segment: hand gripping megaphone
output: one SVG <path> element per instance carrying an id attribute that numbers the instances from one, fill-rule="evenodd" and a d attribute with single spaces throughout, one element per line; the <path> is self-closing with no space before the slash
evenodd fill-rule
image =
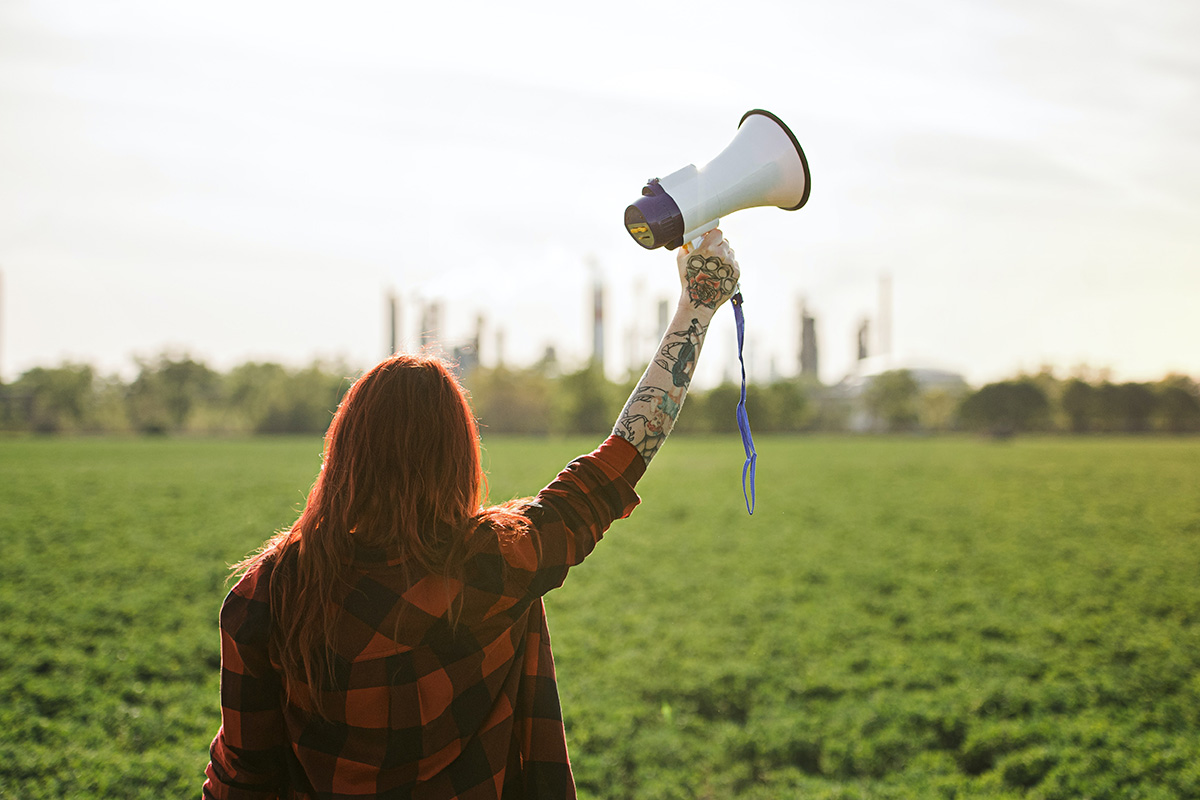
<path id="1" fill-rule="evenodd" d="M 807 202 L 810 190 L 810 177 L 806 157 L 794 134 L 778 117 L 767 111 L 756 109 L 748 112 L 741 119 L 736 136 L 721 153 L 700 170 L 690 164 L 663 178 L 650 180 L 642 191 L 642 197 L 626 208 L 624 220 L 626 228 L 635 240 L 648 250 L 663 246 L 670 250 L 694 241 L 719 224 L 720 218 L 740 209 L 774 205 L 785 210 L 797 210 Z"/>

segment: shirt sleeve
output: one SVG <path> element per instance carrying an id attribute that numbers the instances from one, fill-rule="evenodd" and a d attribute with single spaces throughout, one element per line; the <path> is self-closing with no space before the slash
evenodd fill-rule
<path id="1" fill-rule="evenodd" d="M 281 682 L 267 655 L 270 626 L 269 585 L 270 565 L 253 568 L 225 598 L 220 614 L 221 656 L 220 688 L 222 725 L 211 745 L 202 797 L 217 800 L 262 800 L 279 797 L 284 773 L 284 755 L 287 746 L 281 704 Z"/>
<path id="2" fill-rule="evenodd" d="M 501 551 L 509 569 L 519 575 L 524 573 L 528 581 L 527 593 L 538 596 L 562 585 L 569 568 L 579 563 L 593 550 L 613 521 L 629 516 L 640 501 L 634 487 L 645 471 L 645 461 L 631 443 L 617 436 L 610 436 L 598 449 L 573 461 L 545 488 L 537 495 L 526 510 L 532 527 L 528 534 L 501 542 Z"/>

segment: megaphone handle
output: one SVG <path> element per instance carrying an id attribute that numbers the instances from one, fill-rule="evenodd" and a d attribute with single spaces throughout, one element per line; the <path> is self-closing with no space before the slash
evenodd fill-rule
<path id="1" fill-rule="evenodd" d="M 703 238 L 704 234 L 718 226 L 720 221 L 718 217 L 698 231 L 696 236 L 682 245 L 683 253 L 688 254 L 698 247 Z"/>

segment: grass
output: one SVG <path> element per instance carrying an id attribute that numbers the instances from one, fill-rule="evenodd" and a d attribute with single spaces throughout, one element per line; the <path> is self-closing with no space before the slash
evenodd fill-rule
<path id="1" fill-rule="evenodd" d="M 1001 444 L 971 439 L 761 438 L 757 514 L 747 517 L 740 492 L 741 448 L 736 438 L 677 438 L 666 446 L 639 487 L 644 502 L 547 601 L 571 752 L 581 795 L 587 798 L 1200 797 L 1200 440 L 1023 438 Z M 196 797 L 218 713 L 216 613 L 225 591 L 226 567 L 294 518 L 319 463 L 317 439 L 259 439 L 242 441 L 17 439 L 0 441 L 0 797 Z M 488 438 L 486 452 L 493 500 L 534 492 L 564 463 L 596 442 Z"/>
<path id="2" fill-rule="evenodd" d="M 583 567 L 550 603 L 552 624 L 571 614 L 571 624 L 554 627 L 569 725 L 577 712 L 582 729 L 572 739 L 582 783 L 595 797 L 902 797 L 961 796 L 1130 797 L 1156 787 L 1163 797 L 1200 795 L 1200 681 L 1195 678 L 1200 660 L 1200 451 L 1193 442 L 1026 440 L 1000 446 L 972 440 L 772 440 L 761 448 L 759 510 L 751 520 L 740 509 L 736 444 L 717 459 L 698 459 L 685 448 L 665 450 L 641 488 L 645 501 L 636 529 L 611 534 L 619 541 Z M 641 712 L 633 742 L 625 738 L 629 728 L 613 722 L 635 708 Z M 614 671 L 593 668 L 612 659 L 622 665 Z M 681 492 L 679 482 L 714 490 Z M 596 702 L 596 697 L 626 697 L 620 704 Z M 624 778 L 623 794 L 609 787 Z"/>
<path id="3" fill-rule="evenodd" d="M 216 706 L 219 653 L 214 624 L 225 587 L 226 567 L 288 520 L 319 465 L 320 442 L 193 442 L 158 440 L 22 440 L 0 442 L 0 757 L 0 797 L 197 797 L 207 745 L 220 721 Z"/>

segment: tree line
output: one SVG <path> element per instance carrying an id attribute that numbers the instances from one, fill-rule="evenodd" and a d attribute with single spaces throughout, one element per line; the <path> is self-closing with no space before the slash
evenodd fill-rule
<path id="1" fill-rule="evenodd" d="M 68 362 L 52 368 L 36 367 L 23 373 L 16 381 L 0 387 L 0 429 L 42 433 L 242 434 L 253 433 L 323 433 L 339 400 L 351 382 L 344 367 L 316 362 L 305 368 L 294 369 L 275 363 L 244 363 L 223 374 L 188 356 L 161 355 L 153 360 L 137 360 L 138 376 L 127 382 L 116 376 L 102 376 L 90 365 Z"/>
<path id="2" fill-rule="evenodd" d="M 922 385 L 919 374 L 898 369 L 865 379 L 851 389 L 792 378 L 747 387 L 747 406 L 755 433 L 787 433 L 829 431 L 920 432 L 976 431 L 1001 437 L 1024 432 L 1097 433 L 1200 433 L 1200 387 L 1188 376 L 1170 375 L 1154 383 L 1115 383 L 1103 378 L 1056 378 L 1050 370 L 972 388 L 964 384 Z M 43 433 L 119 433 L 219 435 L 324 433 L 336 406 L 358 373 L 345 364 L 318 362 L 300 368 L 267 362 L 248 362 L 221 373 L 187 355 L 165 355 L 137 361 L 137 376 L 131 380 L 101 375 L 88 364 L 71 363 L 30 369 L 10 384 L 0 384 L 0 431 Z M 484 432 L 532 435 L 598 434 L 607 433 L 634 385 L 634 378 L 614 383 L 592 365 L 566 374 L 545 363 L 523 368 L 475 368 L 463 377 Z M 735 411 L 741 386 L 728 383 L 703 391 L 693 391 L 675 429 L 677 433 L 737 433 Z"/>
<path id="3" fill-rule="evenodd" d="M 1059 379 L 1047 368 L 1036 374 L 990 383 L 974 390 L 966 389 L 947 397 L 944 389 L 924 390 L 908 371 L 888 372 L 874 378 L 864 393 L 865 405 L 876 429 L 891 431 L 916 430 L 968 430 L 1003 437 L 1025 432 L 1132 434 L 1160 433 L 1179 434 L 1200 432 L 1200 386 L 1187 375 L 1171 374 L 1156 382 L 1113 382 L 1105 378 L 1089 380 L 1081 376 Z"/>

